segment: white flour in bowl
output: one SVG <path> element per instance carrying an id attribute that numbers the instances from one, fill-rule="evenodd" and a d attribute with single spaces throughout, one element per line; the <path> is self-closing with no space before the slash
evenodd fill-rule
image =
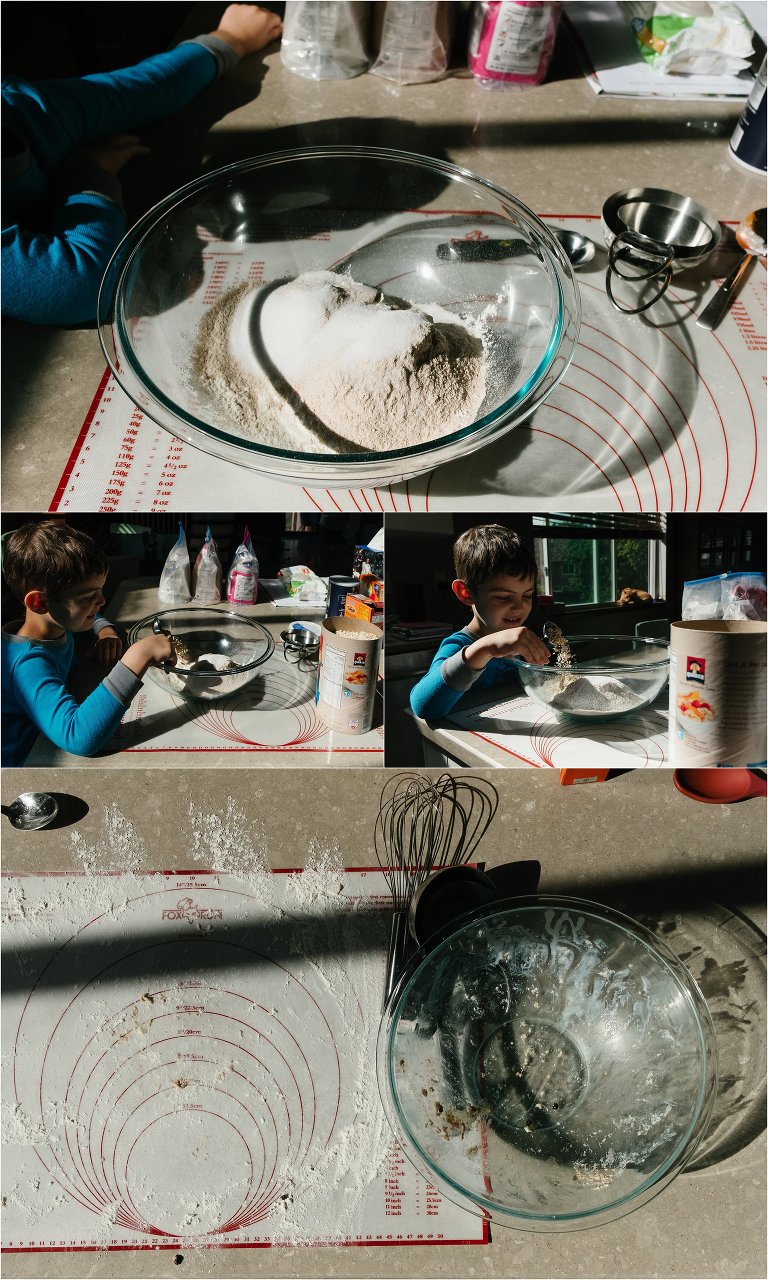
<path id="1" fill-rule="evenodd" d="M 627 686 L 620 681 L 608 676 L 583 676 L 564 674 L 556 683 L 557 691 L 550 701 L 550 705 L 554 708 L 564 710 L 605 714 L 617 714 L 637 708 L 642 700 Z"/>
<path id="2" fill-rule="evenodd" d="M 338 273 L 309 271 L 280 286 L 240 286 L 226 294 L 204 317 L 199 330 L 194 360 L 196 375 L 239 432 L 270 447 L 313 452 L 343 453 L 400 449 L 437 438 L 474 423 L 486 392 L 486 359 L 483 341 L 453 314 L 437 306 L 411 307 Z"/>

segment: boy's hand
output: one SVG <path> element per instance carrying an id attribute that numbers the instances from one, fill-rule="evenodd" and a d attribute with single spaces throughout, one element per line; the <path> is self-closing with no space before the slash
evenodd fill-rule
<path id="1" fill-rule="evenodd" d="M 66 168 L 81 164 L 89 164 L 116 176 L 134 157 L 151 154 L 150 148 L 144 145 L 136 135 L 120 134 L 112 138 L 98 142 L 72 152 L 67 157 L 65 162 Z"/>
<path id="2" fill-rule="evenodd" d="M 100 629 L 90 654 L 91 659 L 103 665 L 112 666 L 120 659 L 123 648 L 122 642 L 117 632 L 112 627 Z"/>
<path id="3" fill-rule="evenodd" d="M 216 30 L 210 33 L 230 45 L 240 58 L 256 53 L 282 34 L 282 22 L 279 16 L 255 4 L 236 4 L 227 5 Z"/>
<path id="4" fill-rule="evenodd" d="M 550 651 L 542 639 L 526 627 L 518 627 L 495 632 L 472 643 L 464 648 L 464 660 L 474 670 L 481 670 L 494 658 L 520 657 L 525 661 L 538 665 L 547 665 L 551 657 Z"/>
<path id="5" fill-rule="evenodd" d="M 157 635 L 152 634 L 145 637 L 131 645 L 123 656 L 122 661 L 136 676 L 142 677 L 150 665 L 161 665 L 166 662 L 175 663 L 175 651 L 171 638 L 162 634 Z"/>

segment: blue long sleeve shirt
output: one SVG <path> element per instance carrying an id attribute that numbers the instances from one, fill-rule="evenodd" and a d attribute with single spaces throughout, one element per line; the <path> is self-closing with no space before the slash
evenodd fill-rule
<path id="1" fill-rule="evenodd" d="M 118 178 L 94 166 L 61 166 L 71 152 L 122 132 L 135 131 L 180 111 L 220 74 L 238 62 L 237 55 L 223 40 L 205 35 L 126 69 L 79 78 L 31 83 L 12 78 L 2 82 L 3 134 L 15 144 L 15 153 L 3 155 L 2 314 L 38 324 L 73 325 L 94 321 L 99 286 L 108 262 L 127 230 Z"/>
<path id="2" fill-rule="evenodd" d="M 74 637 L 70 632 L 56 641 L 36 641 L 17 635 L 15 630 L 20 624 L 15 622 L 2 630 L 2 765 L 21 766 L 41 731 L 58 747 L 73 754 L 87 756 L 95 754 L 115 732 L 131 700 L 142 686 L 142 681 L 120 661 L 93 692 L 79 704 L 65 686 L 75 660 Z M 102 619 L 93 626 L 96 632 L 109 623 Z"/>
<path id="3" fill-rule="evenodd" d="M 519 678 L 513 661 L 509 659 L 491 659 L 483 669 L 475 671 L 462 658 L 462 650 L 478 638 L 463 630 L 451 634 L 442 641 L 428 670 L 410 693 L 410 705 L 415 715 L 427 720 L 436 719 L 448 714 L 470 688 L 486 688 L 508 683 L 519 684 Z"/>

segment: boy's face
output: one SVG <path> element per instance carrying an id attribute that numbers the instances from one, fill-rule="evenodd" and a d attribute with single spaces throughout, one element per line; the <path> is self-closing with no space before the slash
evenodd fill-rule
<path id="1" fill-rule="evenodd" d="M 499 575 L 478 587 L 473 593 L 465 582 L 454 583 L 454 590 L 459 599 L 472 607 L 475 620 L 484 634 L 523 626 L 531 611 L 536 581 L 531 577 L 523 578 L 506 575 Z M 463 592 L 456 588 L 463 587 Z"/>
<path id="2" fill-rule="evenodd" d="M 105 600 L 102 590 L 106 580 L 106 575 L 95 575 L 84 580 L 54 600 L 43 592 L 30 592 L 25 599 L 25 603 L 36 613 L 46 614 L 58 625 L 67 631 L 82 632 L 90 629 L 99 610 L 103 607 Z"/>

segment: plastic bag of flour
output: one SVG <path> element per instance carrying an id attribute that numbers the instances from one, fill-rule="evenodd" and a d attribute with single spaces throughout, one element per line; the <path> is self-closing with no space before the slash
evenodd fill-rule
<path id="1" fill-rule="evenodd" d="M 685 582 L 682 605 L 682 621 L 730 620 L 766 621 L 766 573 L 738 571 Z"/>
<path id="2" fill-rule="evenodd" d="M 721 582 L 721 598 L 722 618 L 728 620 L 737 620 L 766 621 L 767 615 L 766 573 L 735 572 L 723 575 Z"/>
<path id="3" fill-rule="evenodd" d="M 379 49 L 371 70 L 373 74 L 400 84 L 427 82 L 441 78 L 447 70 L 449 59 L 452 6 L 444 0 L 388 0 L 376 6 L 374 12 L 374 45 Z"/>
<path id="4" fill-rule="evenodd" d="M 196 559 L 193 575 L 193 598 L 195 602 L 203 604 L 211 604 L 218 603 L 222 597 L 222 569 L 218 556 L 214 539 L 208 527 L 204 543 Z"/>
<path id="5" fill-rule="evenodd" d="M 364 72 L 369 65 L 368 44 L 370 21 L 370 4 L 355 0 L 286 0 L 281 47 L 281 60 L 288 69 L 305 77 L 317 80 L 351 78 Z"/>
<path id="6" fill-rule="evenodd" d="M 171 550 L 162 569 L 157 597 L 163 602 L 176 605 L 186 603 L 191 599 L 191 571 L 189 554 L 183 527 L 180 523 L 177 542 Z"/>
<path id="7" fill-rule="evenodd" d="M 468 65 L 474 77 L 483 87 L 522 90 L 541 83 L 546 76 L 553 52 L 562 5 L 558 0 L 478 0 L 474 7 L 468 54 Z"/>
<path id="8" fill-rule="evenodd" d="M 236 550 L 227 578 L 227 600 L 234 604 L 255 604 L 258 596 L 259 566 L 251 541 L 247 525 L 244 530 L 243 540 Z"/>

